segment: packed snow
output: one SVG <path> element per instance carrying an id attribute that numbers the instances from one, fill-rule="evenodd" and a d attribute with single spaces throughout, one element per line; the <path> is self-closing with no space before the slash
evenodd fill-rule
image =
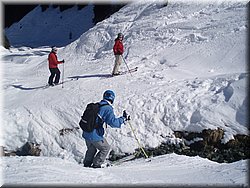
<path id="1" fill-rule="evenodd" d="M 13 184 L 91 184 L 154 184 L 187 185 L 248 185 L 247 178 L 247 159 L 229 164 L 221 164 L 198 157 L 190 157 L 173 154 L 153 157 L 149 163 L 139 159 L 117 166 L 100 169 L 93 169 L 85 168 L 78 164 L 84 157 L 86 146 L 79 129 L 62 136 L 58 133 L 60 129 L 77 127 L 82 113 L 88 103 L 101 101 L 104 90 L 111 89 L 117 94 L 114 104 L 115 114 L 119 117 L 125 108 L 131 116 L 131 122 L 143 147 L 156 147 L 162 142 L 179 143 L 179 139 L 175 138 L 174 131 L 185 131 L 200 132 L 204 129 L 213 129 L 222 128 L 225 132 L 222 142 L 226 143 L 237 134 L 248 134 L 247 122 L 247 85 L 248 73 L 247 69 L 246 42 L 248 26 L 247 11 L 247 1 L 241 1 L 229 2 L 220 0 L 211 2 L 192 2 L 168 1 L 168 6 L 162 6 L 158 1 L 144 2 L 134 2 L 124 7 L 109 18 L 101 22 L 81 35 L 79 39 L 64 47 L 59 48 L 58 59 L 65 59 L 65 64 L 58 67 L 64 75 L 65 84 L 44 89 L 48 80 L 49 74 L 47 58 L 50 51 L 50 47 L 20 47 L 7 50 L 1 48 L 3 69 L 2 78 L 3 92 L 3 120 L 0 144 L 10 150 L 15 150 L 28 141 L 40 144 L 42 157 L 1 157 L 1 165 L 3 173 L 2 183 Z M 117 153 L 134 152 L 138 145 L 128 125 L 123 125 L 121 129 L 114 129 L 107 127 L 105 135 L 113 150 Z M 129 68 L 138 67 L 138 72 L 115 77 L 109 77 L 114 64 L 114 57 L 112 49 L 116 36 L 121 31 L 125 36 L 124 42 L 125 50 L 124 58 Z M 27 25 L 33 14 L 38 16 L 40 9 L 35 9 L 26 19 Z M 120 69 L 125 71 L 127 67 L 123 64 Z M 27 28 L 27 37 L 32 33 Z"/>
<path id="2" fill-rule="evenodd" d="M 138 185 L 180 185 L 192 185 L 196 186 L 207 185 L 225 186 L 236 185 L 244 186 L 247 182 L 247 166 L 245 161 L 240 161 L 230 164 L 221 164 L 197 157 L 190 157 L 173 154 L 153 157 L 150 162 L 146 162 L 142 159 L 124 163 L 118 166 L 114 166 L 106 168 L 98 169 L 80 167 L 78 163 L 72 161 L 61 159 L 57 157 L 18 157 L 4 158 L 2 166 L 4 173 L 3 177 L 7 185 L 9 183 L 21 185 L 25 184 L 34 185 L 61 185 L 65 186 L 70 185 L 78 185 L 89 186 L 94 184 L 97 185 L 121 185 L 125 186 Z"/>

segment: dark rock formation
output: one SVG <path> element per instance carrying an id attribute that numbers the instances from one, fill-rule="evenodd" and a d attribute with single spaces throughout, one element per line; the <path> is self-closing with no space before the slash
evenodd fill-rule
<path id="1" fill-rule="evenodd" d="M 250 137 L 247 135 L 235 135 L 233 140 L 231 140 L 224 144 L 221 141 L 225 132 L 219 128 L 215 130 L 207 129 L 209 130 L 204 130 L 200 133 L 189 132 L 185 132 L 177 131 L 174 133 L 176 138 L 183 139 L 185 144 L 179 144 L 175 145 L 167 143 L 163 143 L 159 146 L 155 148 L 143 148 L 149 156 L 155 156 L 167 154 L 171 153 L 175 153 L 180 155 L 195 156 L 199 156 L 214 161 L 221 163 L 229 163 L 237 161 L 244 159 L 250 159 L 250 147 L 249 145 L 250 141 Z M 110 159 L 117 160 L 130 154 L 122 155 L 115 155 L 113 151 L 110 156 Z M 136 149 L 135 155 L 139 158 L 144 156 L 139 149 Z"/>

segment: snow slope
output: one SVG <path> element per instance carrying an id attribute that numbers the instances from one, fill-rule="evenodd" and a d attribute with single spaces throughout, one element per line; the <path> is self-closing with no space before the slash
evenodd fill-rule
<path id="1" fill-rule="evenodd" d="M 165 141 L 173 143 L 181 142 L 172 134 L 175 130 L 200 132 L 204 129 L 215 129 L 219 127 L 226 131 L 222 142 L 226 142 L 236 134 L 248 134 L 247 121 L 247 106 L 246 83 L 248 78 L 246 53 L 247 21 L 247 12 L 246 2 L 213 1 L 212 3 L 184 2 L 169 1 L 167 8 L 153 1 L 147 3 L 133 2 L 86 32 L 76 41 L 58 50 L 58 59 L 65 59 L 65 65 L 59 68 L 64 71 L 65 82 L 63 87 L 59 86 L 47 89 L 41 89 L 47 82 L 49 74 L 47 62 L 47 57 L 50 49 L 45 47 L 35 48 L 22 47 L 18 48 L 13 48 L 9 51 L 1 50 L 4 54 L 2 59 L 4 70 L 2 82 L 4 102 L 3 113 L 3 124 L 1 134 L 1 144 L 11 151 L 20 147 L 27 141 L 41 144 L 42 153 L 43 157 L 36 158 L 30 157 L 23 157 L 5 158 L 2 164 L 6 182 L 13 183 L 12 175 L 16 179 L 15 183 L 29 181 L 17 173 L 24 167 L 18 161 L 25 161 L 35 165 L 27 169 L 27 174 L 35 167 L 42 175 L 47 168 L 42 168 L 37 163 L 49 166 L 47 171 L 53 171 L 49 168 L 65 171 L 67 167 L 60 169 L 56 163 L 66 163 L 70 165 L 73 170 L 79 168 L 75 161 L 81 161 L 86 150 L 85 144 L 80 130 L 63 136 L 58 135 L 61 128 L 70 128 L 78 126 L 79 119 L 88 102 L 98 102 L 106 89 L 113 89 L 117 96 L 114 103 L 115 113 L 120 116 L 125 108 L 131 116 L 133 126 L 139 139 L 144 147 L 154 147 Z M 168 155 L 156 159 L 152 166 L 156 171 L 164 170 L 154 175 L 151 183 L 187 184 L 198 183 L 246 184 L 246 160 L 230 164 L 219 164 L 198 158 L 196 162 L 208 165 L 207 169 L 215 170 L 212 178 L 208 176 L 209 170 L 204 172 L 204 176 L 196 181 L 196 173 L 202 172 L 202 167 L 195 168 L 194 173 L 179 180 L 180 170 L 174 170 L 184 161 L 181 167 L 185 173 L 192 165 L 193 158 L 181 156 L 181 160 L 171 165 L 171 157 L 178 159 L 176 155 Z M 128 125 L 124 125 L 121 129 L 106 128 L 106 138 L 116 153 L 133 152 L 138 146 Z M 138 72 L 117 77 L 107 78 L 112 70 L 114 60 L 112 49 L 115 37 L 118 32 L 124 33 L 125 59 L 129 67 L 139 66 Z M 129 167 L 124 169 L 125 177 L 132 183 L 141 183 L 149 171 L 139 173 L 132 179 L 134 170 L 147 164 L 135 161 Z M 127 183 L 125 179 L 113 178 L 119 169 L 117 166 L 117 171 L 113 169 L 102 169 L 98 172 L 104 183 L 109 182 L 114 179 L 114 183 Z M 47 175 L 41 176 L 38 182 L 36 174 L 30 183 L 40 182 L 44 183 Z M 63 173 L 58 173 L 55 178 L 56 182 L 62 183 L 59 179 Z M 172 173 L 165 177 L 168 165 Z M 96 171 L 82 168 L 84 172 Z M 120 70 L 126 70 L 124 63 Z M 73 183 L 73 178 L 67 182 Z M 98 183 L 94 180 L 88 183 Z M 236 176 L 238 172 L 242 178 Z M 49 184 L 54 180 L 47 180 Z"/>
<path id="2" fill-rule="evenodd" d="M 53 157 L 18 157 L 4 158 L 2 166 L 6 173 L 3 175 L 6 184 L 29 185 L 43 185 L 80 186 L 92 186 L 93 184 L 101 186 L 115 185 L 130 186 L 137 185 L 151 186 L 165 186 L 172 185 L 185 186 L 189 185 L 198 186 L 210 185 L 230 187 L 231 186 L 247 186 L 247 178 L 246 174 L 248 171 L 246 161 L 240 161 L 229 164 L 221 164 L 197 157 L 190 157 L 173 154 L 154 157 L 150 162 L 145 162 L 141 159 L 134 161 L 121 164 L 123 165 L 100 169 L 91 169 L 82 167 L 75 162 Z"/>
<path id="3" fill-rule="evenodd" d="M 54 8 L 51 6 L 43 12 L 41 6 L 38 6 L 21 19 L 18 23 L 14 23 L 11 27 L 5 29 L 5 32 L 10 42 L 14 46 L 18 46 L 23 45 L 32 47 L 47 46 L 57 45 L 58 46 L 64 46 L 79 38 L 82 34 L 90 28 L 94 26 L 92 19 L 94 14 L 93 11 L 93 5 L 89 5 L 79 10 L 75 5 L 74 7 L 61 12 L 59 8 Z M 35 30 L 34 28 L 40 28 Z"/>

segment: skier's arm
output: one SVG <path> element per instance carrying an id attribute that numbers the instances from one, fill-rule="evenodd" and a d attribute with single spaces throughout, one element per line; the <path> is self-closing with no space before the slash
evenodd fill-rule
<path id="1" fill-rule="evenodd" d="M 117 51 L 117 42 L 115 42 L 115 44 L 113 48 L 113 51 L 116 56 L 118 52 Z"/>
<path id="2" fill-rule="evenodd" d="M 122 43 L 120 43 L 118 47 L 118 52 L 122 55 L 124 51 L 124 48 Z"/>
<path id="3" fill-rule="evenodd" d="M 124 121 L 124 117 L 122 117 L 116 118 L 114 113 L 112 107 L 108 107 L 108 109 L 107 107 L 103 116 L 103 118 L 104 122 L 105 122 L 109 125 L 114 128 L 120 128 L 122 124 L 123 124 L 125 120 Z"/>
<path id="4" fill-rule="evenodd" d="M 62 61 L 58 61 L 56 56 L 51 54 L 51 59 L 54 64 L 60 64 L 64 62 Z"/>

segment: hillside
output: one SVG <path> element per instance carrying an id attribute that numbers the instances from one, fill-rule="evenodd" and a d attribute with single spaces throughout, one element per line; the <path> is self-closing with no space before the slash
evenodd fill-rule
<path id="1" fill-rule="evenodd" d="M 211 3 L 191 3 L 170 1 L 167 7 L 153 1 L 149 3 L 134 2 L 124 7 L 119 11 L 87 31 L 75 41 L 58 50 L 58 59 L 65 59 L 65 65 L 59 67 L 64 73 L 64 89 L 60 86 L 44 89 L 49 75 L 47 58 L 50 48 L 46 47 L 34 48 L 23 47 L 13 48 L 9 51 L 1 49 L 4 54 L 3 59 L 3 97 L 4 101 L 2 134 L 1 144 L 9 150 L 14 150 L 22 145 L 27 141 L 41 144 L 42 157 L 51 157 L 52 163 L 56 163 L 58 157 L 68 161 L 81 162 L 86 150 L 86 146 L 79 130 L 60 137 L 59 129 L 77 127 L 81 114 L 89 102 L 96 102 L 102 99 L 102 93 L 109 88 L 115 91 L 116 97 L 114 105 L 115 112 L 119 117 L 124 109 L 132 116 L 131 124 L 136 130 L 136 134 L 144 147 L 157 147 L 163 142 L 177 144 L 184 141 L 176 137 L 173 131 L 200 132 L 205 129 L 215 129 L 220 128 L 225 131 L 221 142 L 226 143 L 237 134 L 248 135 L 247 118 L 247 80 L 249 75 L 247 70 L 246 43 L 248 27 L 246 2 L 215 1 Z M 106 138 L 116 153 L 133 152 L 138 147 L 130 128 L 127 124 L 120 129 L 106 128 Z M 115 77 L 109 77 L 113 67 L 114 59 L 112 49 L 116 35 L 120 32 L 124 33 L 125 59 L 130 68 L 138 66 L 138 72 Z M 230 177 L 225 180 L 231 184 L 247 184 L 244 178 L 238 179 L 233 174 L 238 172 L 234 165 L 238 166 L 242 177 L 247 173 L 245 161 L 223 166 L 227 169 L 235 169 Z M 219 179 L 213 179 L 212 183 L 225 183 L 222 174 Z M 168 183 L 179 183 L 176 173 Z M 114 183 L 125 182 L 111 174 L 110 179 L 114 178 Z M 209 178 L 198 179 L 196 183 L 211 182 Z M 111 173 L 102 169 L 100 176 L 104 178 L 106 173 Z M 141 178 L 138 174 L 131 182 L 137 182 Z M 127 174 L 134 170 L 130 167 L 126 174 L 128 178 L 133 178 Z M 166 183 L 166 177 L 161 176 L 160 182 Z M 193 175 L 189 180 L 183 183 L 192 183 Z M 219 164 L 213 163 L 218 169 L 222 170 Z M 120 70 L 127 70 L 124 63 Z M 42 15 L 31 15 L 29 19 L 33 17 Z M 31 28 L 26 32 L 30 35 Z M 11 174 L 12 170 L 5 170 Z M 108 178 L 103 182 L 110 182 Z M 23 158 L 32 161 L 32 158 Z M 161 165 L 155 167 L 159 170 Z"/>
<path id="2" fill-rule="evenodd" d="M 56 45 L 61 47 L 66 45 L 72 42 L 77 39 L 86 31 L 90 28 L 94 26 L 92 19 L 94 18 L 94 14 L 93 9 L 94 5 L 90 5 L 80 8 L 78 6 L 74 6 L 65 10 L 61 7 L 54 8 L 53 6 L 49 6 L 45 8 L 42 8 L 46 5 L 42 6 L 37 6 L 20 20 L 9 27 L 5 28 L 5 32 L 12 46 L 18 47 L 25 46 L 34 47 L 47 46 L 51 46 Z"/>

